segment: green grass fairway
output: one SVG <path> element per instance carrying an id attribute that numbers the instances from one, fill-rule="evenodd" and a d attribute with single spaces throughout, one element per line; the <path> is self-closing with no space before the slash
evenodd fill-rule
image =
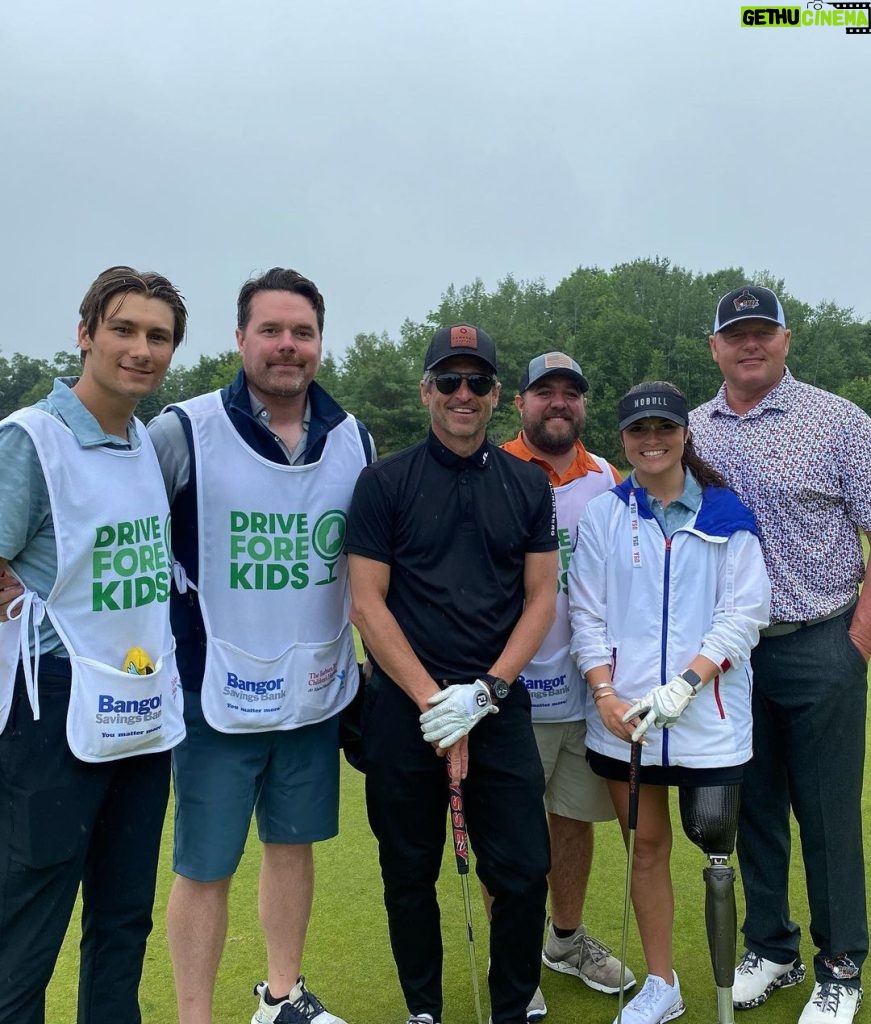
<path id="1" fill-rule="evenodd" d="M 316 848 L 317 868 L 315 900 L 303 969 L 312 987 L 330 1009 L 352 1024 L 402 1024 L 406 1016 L 388 945 L 375 843 L 366 822 L 361 775 L 343 764 L 341 836 Z M 710 972 L 704 925 L 703 856 L 682 834 L 675 804 L 673 817 L 677 826 L 672 863 L 676 897 L 675 962 L 688 1008 L 685 1021 L 716 1024 L 716 999 Z M 251 994 L 253 984 L 264 976 L 264 951 L 256 917 L 258 845 L 254 834 L 232 888 L 229 935 L 218 981 L 214 1024 L 247 1024 L 257 1005 Z M 474 1024 L 460 885 L 451 848 L 447 846 L 440 887 L 445 947 L 445 1023 Z M 619 948 L 626 855 L 615 823 L 597 826 L 597 847 L 585 919 L 592 933 L 615 948 Z M 172 974 L 165 937 L 164 914 L 172 876 L 170 866 L 171 818 L 167 821 L 155 912 L 155 928 L 148 951 L 142 987 L 144 1024 L 168 1024 L 176 1019 Z M 616 999 L 591 991 L 578 980 L 543 969 L 542 985 L 552 1021 L 611 1024 L 616 1012 Z M 48 993 L 47 1020 L 67 1024 L 75 1022 L 77 936 L 72 928 Z M 764 1008 L 739 1016 L 749 1024 L 794 1024 L 811 988 L 809 979 L 801 986 L 777 993 Z M 473 899 L 480 985 L 486 999 L 487 924 L 478 898 Z M 794 915 L 806 932 L 807 908 L 799 869 L 793 872 Z M 633 920 L 630 932 L 628 963 L 641 978 L 646 973 Z M 867 793 L 864 801 L 866 828 L 870 813 Z M 739 925 L 743 910 L 739 886 Z"/>

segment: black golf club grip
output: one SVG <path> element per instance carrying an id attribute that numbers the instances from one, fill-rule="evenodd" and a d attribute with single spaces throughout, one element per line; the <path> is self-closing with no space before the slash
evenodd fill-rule
<path id="1" fill-rule="evenodd" d="M 629 771 L 628 785 L 629 783 L 628 817 L 627 824 L 630 831 L 637 829 L 638 805 L 638 799 L 640 780 L 640 767 L 642 746 L 640 742 L 632 742 L 630 748 Z"/>
<path id="2" fill-rule="evenodd" d="M 457 869 L 459 874 L 464 875 L 469 873 L 469 858 L 468 841 L 462 792 L 459 783 L 449 782 L 449 796 L 451 825 Z"/>

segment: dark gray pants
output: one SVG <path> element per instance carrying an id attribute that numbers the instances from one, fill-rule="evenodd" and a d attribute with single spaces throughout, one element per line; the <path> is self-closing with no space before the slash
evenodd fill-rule
<path id="1" fill-rule="evenodd" d="M 867 666 L 847 635 L 852 612 L 784 636 L 762 639 L 752 656 L 754 676 L 753 711 L 754 756 L 745 769 L 737 845 L 746 902 L 743 930 L 747 948 L 773 962 L 788 963 L 799 955 L 800 928 L 791 918 L 788 897 L 790 849 L 790 807 L 799 825 L 810 912 L 810 936 L 818 951 L 814 959 L 815 978 L 820 982 L 836 980 L 857 988 L 868 945 L 861 807 L 865 746 L 867 690 Z"/>

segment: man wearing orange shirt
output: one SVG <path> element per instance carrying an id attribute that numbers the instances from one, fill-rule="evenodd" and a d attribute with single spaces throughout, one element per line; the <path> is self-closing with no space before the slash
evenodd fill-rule
<path id="1" fill-rule="evenodd" d="M 545 801 L 550 829 L 552 865 L 548 880 L 552 914 L 541 959 L 548 968 L 577 976 L 592 989 L 611 994 L 619 992 L 620 963 L 603 943 L 588 934 L 583 925 L 583 907 L 593 854 L 593 821 L 613 820 L 615 816 L 605 783 L 591 772 L 586 761 L 585 686 L 569 652 L 570 637 L 566 573 L 574 544 L 576 528 L 587 501 L 620 482 L 620 474 L 606 461 L 587 452 L 580 438 L 585 423 L 587 382 L 578 363 L 563 352 L 548 352 L 532 358 L 522 377 L 515 403 L 522 421 L 519 436 L 501 447 L 515 456 L 540 465 L 548 475 L 556 496 L 560 553 L 556 622 L 536 655 L 517 679 L 526 685 L 531 698 L 534 730 L 547 782 Z M 547 1011 L 540 990 L 527 1012 L 530 1022 L 542 1018 Z M 623 988 L 634 986 L 635 977 L 627 967 Z"/>

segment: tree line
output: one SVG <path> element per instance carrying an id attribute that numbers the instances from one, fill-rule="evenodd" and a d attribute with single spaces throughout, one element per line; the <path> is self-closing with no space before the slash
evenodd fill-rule
<path id="1" fill-rule="evenodd" d="M 360 333 L 341 357 L 325 355 L 318 380 L 345 407 L 365 423 L 374 437 L 380 454 L 389 454 L 422 437 L 429 420 L 418 393 L 424 351 L 436 326 L 465 320 L 486 329 L 497 343 L 502 399 L 491 423 L 491 437 L 499 443 L 515 435 L 519 426 L 512 400 L 525 364 L 534 355 L 553 348 L 567 352 L 579 362 L 590 384 L 585 442 L 590 449 L 615 461 L 621 459 L 615 413 L 617 400 L 634 384 L 649 379 L 671 380 L 685 392 L 692 407 L 712 397 L 722 381 L 707 344 L 718 297 L 747 282 L 771 287 L 781 299 L 793 335 L 788 365 L 796 377 L 846 397 L 871 413 L 871 322 L 858 319 L 852 309 L 825 302 L 812 306 L 787 292 L 783 282 L 766 273 L 749 276 L 739 267 L 699 275 L 659 258 L 637 260 L 608 269 L 580 267 L 550 290 L 540 281 L 519 281 L 509 274 L 489 292 L 480 280 L 445 292 L 438 306 L 419 321 L 406 320 L 396 341 L 385 334 Z M 78 373 L 79 353 L 59 352 L 51 362 L 16 354 L 8 360 L 0 354 L 0 417 L 48 393 L 53 377 Z M 240 366 L 238 352 L 228 351 L 215 356 L 202 356 L 193 367 L 172 366 L 160 391 L 140 404 L 138 414 L 145 422 L 167 404 L 226 385 Z"/>

